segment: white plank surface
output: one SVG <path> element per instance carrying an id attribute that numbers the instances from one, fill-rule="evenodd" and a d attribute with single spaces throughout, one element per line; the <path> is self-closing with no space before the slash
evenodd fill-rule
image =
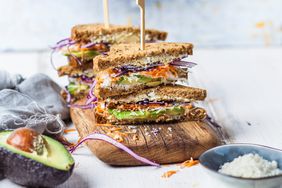
<path id="1" fill-rule="evenodd" d="M 245 142 L 262 144 L 282 149 L 282 109 L 281 111 L 282 100 L 280 96 L 282 91 L 282 48 L 263 48 L 259 49 L 195 49 L 194 57 L 188 58 L 199 64 L 192 71 L 192 80 L 191 85 L 196 86 L 200 86 L 208 89 L 208 100 L 209 111 L 218 121 L 228 133 L 230 137 L 229 142 Z M 72 187 L 160 187 L 175 187 L 179 188 L 184 187 L 200 188 L 213 187 L 228 187 L 214 178 L 209 177 L 200 165 L 182 170 L 168 179 L 161 178 L 161 175 L 168 170 L 174 170 L 179 168 L 175 165 L 165 166 L 161 168 L 147 167 L 118 168 L 105 165 L 89 152 L 87 148 L 82 148 L 77 151 L 74 156 L 77 164 L 72 177 L 64 184 L 60 186 L 61 188 Z M 32 53 L 28 54 L 9 54 L 0 54 L 0 68 L 5 69 L 11 72 L 17 72 L 22 73 L 27 76 L 37 72 L 41 72 L 46 73 L 56 80 L 63 84 L 65 80 L 59 80 L 49 64 L 48 53 L 36 54 Z M 0 187 L 19 187 L 6 179 L 0 182 Z M 74 133 L 69 133 L 68 138 L 76 139 Z"/>

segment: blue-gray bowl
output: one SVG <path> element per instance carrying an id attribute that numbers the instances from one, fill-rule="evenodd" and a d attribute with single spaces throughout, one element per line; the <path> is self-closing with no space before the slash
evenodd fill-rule
<path id="1" fill-rule="evenodd" d="M 218 172 L 219 169 L 224 163 L 232 161 L 239 156 L 250 153 L 258 154 L 267 160 L 272 161 L 277 161 L 279 169 L 282 169 L 282 150 L 277 149 L 265 146 L 253 144 L 227 144 L 229 145 L 224 145 L 213 148 L 203 153 L 199 158 L 200 163 L 207 171 L 211 175 L 229 184 L 230 187 L 239 187 L 241 188 L 246 187 L 265 188 L 269 188 L 280 187 L 282 184 L 282 175 L 278 175 L 274 176 L 259 178 L 244 178 L 232 176 L 224 174 Z"/>

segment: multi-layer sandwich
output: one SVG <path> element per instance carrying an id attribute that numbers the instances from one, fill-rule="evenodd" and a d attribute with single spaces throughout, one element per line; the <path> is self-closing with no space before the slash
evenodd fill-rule
<path id="1" fill-rule="evenodd" d="M 94 58 L 93 65 L 94 73 L 97 74 L 95 81 L 96 85 L 92 91 L 96 98 L 93 102 L 96 104 L 95 111 L 95 118 L 97 123 L 124 124 L 135 124 L 146 123 L 165 122 L 185 120 L 201 120 L 206 117 L 206 113 L 204 109 L 196 106 L 194 102 L 206 99 L 206 90 L 184 86 L 183 83 L 187 84 L 188 70 L 194 66 L 194 63 L 183 61 L 183 59 L 192 54 L 193 45 L 189 43 L 151 43 L 146 45 L 145 50 L 139 50 L 139 44 L 127 44 L 113 45 L 108 55 L 101 55 Z"/>
<path id="2" fill-rule="evenodd" d="M 85 25 L 78 25 L 73 27 L 71 33 L 71 37 L 62 41 L 58 42 L 55 48 L 60 50 L 60 52 L 68 58 L 68 65 L 63 66 L 58 68 L 58 72 L 59 76 L 67 75 L 69 79 L 70 83 L 66 88 L 73 98 L 79 99 L 85 96 L 88 92 L 89 88 L 91 84 L 95 78 L 95 74 L 92 69 L 93 65 L 93 59 L 95 56 L 107 53 L 113 44 L 130 43 L 138 43 L 140 39 L 140 29 L 136 27 L 110 25 L 110 28 L 105 28 L 103 24 L 87 24 Z M 149 29 L 145 31 L 145 38 L 147 42 L 151 42 L 162 41 L 166 39 L 167 33 L 161 31 Z"/>

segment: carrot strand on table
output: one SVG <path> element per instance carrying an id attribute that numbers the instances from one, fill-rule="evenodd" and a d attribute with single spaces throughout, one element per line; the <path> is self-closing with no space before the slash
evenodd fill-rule
<path id="1" fill-rule="evenodd" d="M 77 130 L 75 128 L 71 128 L 69 129 L 65 129 L 64 132 L 66 134 L 70 132 L 75 132 Z"/>
<path id="2" fill-rule="evenodd" d="M 162 176 L 162 178 L 168 178 L 177 173 L 179 171 L 177 170 L 172 170 L 165 172 Z"/>

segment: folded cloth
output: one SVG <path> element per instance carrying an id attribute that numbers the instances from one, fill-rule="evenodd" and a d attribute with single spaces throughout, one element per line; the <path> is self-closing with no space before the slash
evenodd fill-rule
<path id="1" fill-rule="evenodd" d="M 45 112 L 52 114 L 57 115 L 55 114 L 60 114 L 62 119 L 64 119 L 64 120 L 69 118 L 69 108 L 68 108 L 66 103 L 60 94 L 62 88 L 46 75 L 42 74 L 36 74 L 32 76 L 31 76 L 21 83 L 16 87 L 18 91 L 30 97 L 34 100 L 42 107 L 47 111 Z"/>
<path id="2" fill-rule="evenodd" d="M 3 78 L 2 82 L 0 82 L 0 103 L 0 130 L 15 129 L 21 127 L 30 127 L 36 129 L 40 133 L 58 134 L 62 133 L 65 125 L 62 119 L 67 120 L 69 117 L 69 110 L 65 102 L 60 95 L 61 88 L 47 76 L 43 74 L 37 74 L 25 80 L 19 75 L 14 76 L 0 70 L 0 79 Z M 9 89 L 2 89 L 7 88 Z"/>
<path id="3" fill-rule="evenodd" d="M 5 71 L 1 71 L 0 69 L 0 90 L 5 89 L 15 89 L 17 85 L 21 83 L 24 80 L 22 76 L 18 74 L 14 75 L 12 75 L 9 73 Z"/>

